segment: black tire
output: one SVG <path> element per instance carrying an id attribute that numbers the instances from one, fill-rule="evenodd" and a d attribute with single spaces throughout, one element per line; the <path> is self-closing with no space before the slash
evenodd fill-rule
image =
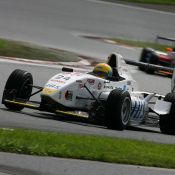
<path id="1" fill-rule="evenodd" d="M 14 104 L 6 103 L 4 99 L 11 100 L 19 99 L 24 102 L 28 101 L 31 95 L 32 91 L 33 79 L 32 74 L 28 72 L 23 70 L 17 69 L 10 74 L 10 75 L 6 83 L 4 90 L 2 99 L 2 103 L 8 108 L 10 109 L 19 111 L 23 109 L 24 107 Z"/>
<path id="2" fill-rule="evenodd" d="M 168 102 L 172 102 L 172 104 L 171 109 L 169 114 L 165 115 L 161 115 L 160 118 L 160 131 L 165 134 L 169 134 L 174 135 L 175 133 L 175 93 L 169 93 L 165 96 L 164 100 Z"/>
<path id="3" fill-rule="evenodd" d="M 141 53 L 139 61 L 145 63 L 147 63 L 146 58 L 152 54 L 152 50 L 151 50 L 148 48 L 143 48 Z M 140 70 L 145 71 L 145 68 L 141 67 L 139 67 Z"/>
<path id="4" fill-rule="evenodd" d="M 106 105 L 106 114 L 105 112 L 106 120 L 106 126 L 111 129 L 122 130 L 124 130 L 128 124 L 130 119 L 131 107 L 131 101 L 130 94 L 126 91 L 124 91 L 120 89 L 116 89 L 111 91 L 108 97 Z"/>
<path id="5" fill-rule="evenodd" d="M 138 61 L 145 63 L 153 64 L 157 65 L 159 61 L 159 57 L 158 57 L 153 49 L 149 48 L 144 48 L 141 53 L 140 60 Z M 145 71 L 149 74 L 154 74 L 155 71 L 152 69 L 146 69 L 142 67 L 139 67 L 140 70 Z"/>

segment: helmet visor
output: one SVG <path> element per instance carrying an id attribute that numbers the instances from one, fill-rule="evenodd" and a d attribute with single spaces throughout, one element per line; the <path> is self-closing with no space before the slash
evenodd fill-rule
<path id="1" fill-rule="evenodd" d="M 99 77 L 103 78 L 107 77 L 108 73 L 107 75 L 107 72 L 98 71 L 94 71 L 94 74 Z"/>

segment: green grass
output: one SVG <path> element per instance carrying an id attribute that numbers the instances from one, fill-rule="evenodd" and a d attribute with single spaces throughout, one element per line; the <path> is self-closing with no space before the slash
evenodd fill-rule
<path id="1" fill-rule="evenodd" d="M 79 159 L 94 160 L 106 162 L 119 163 L 138 165 L 151 166 L 169 168 L 175 168 L 175 145 L 170 145 L 154 143 L 143 141 L 132 140 L 98 136 L 80 135 L 70 134 L 56 133 L 42 132 L 30 130 L 24 130 L 20 129 L 8 130 L 0 129 L 0 151 L 17 153 L 34 155 L 47 156 L 62 157 Z"/>
<path id="2" fill-rule="evenodd" d="M 74 53 L 61 50 L 57 49 L 43 47 L 36 45 L 28 43 L 17 41 L 4 39 L 0 39 L 0 56 L 13 57 L 28 59 L 33 60 L 53 61 L 58 62 L 75 62 L 80 60 L 77 54 L 74 54 Z M 114 38 L 110 38 L 108 39 L 116 42 L 116 44 L 122 45 L 126 45 L 136 47 L 150 47 L 158 50 L 165 51 L 166 51 L 165 48 L 167 47 L 171 47 L 168 45 L 162 45 L 164 44 L 146 42 L 130 40 L 126 39 Z"/>
<path id="3" fill-rule="evenodd" d="M 17 41 L 2 39 L 0 39 L 0 56 L 14 57 L 21 58 L 29 59 L 34 60 L 57 61 L 55 62 L 63 61 L 61 62 L 68 61 L 78 61 L 79 59 L 77 55 L 70 52 L 63 51 L 50 48 L 42 47 L 28 43 Z"/>
<path id="4" fill-rule="evenodd" d="M 116 2 L 115 1 L 117 2 L 118 1 L 125 3 L 124 2 L 136 3 L 149 4 L 167 5 L 175 5 L 175 0 L 109 0 L 110 1 Z M 109 1 L 107 0 L 105 0 L 107 1 Z"/>
<path id="5" fill-rule="evenodd" d="M 116 44 L 122 45 L 126 45 L 134 47 L 144 47 L 142 48 L 147 47 L 154 48 L 154 49 L 162 51 L 166 51 L 167 46 L 168 47 L 172 47 L 172 45 L 168 45 L 157 43 L 150 42 L 138 41 L 125 39 L 113 38 L 108 39 L 114 41 L 115 41 Z"/>

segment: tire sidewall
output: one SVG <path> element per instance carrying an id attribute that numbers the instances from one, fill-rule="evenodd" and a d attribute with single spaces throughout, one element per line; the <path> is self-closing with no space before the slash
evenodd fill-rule
<path id="1" fill-rule="evenodd" d="M 175 132 L 175 93 L 169 93 L 165 96 L 164 101 L 171 102 L 172 104 L 170 111 L 170 113 L 165 115 L 161 115 L 160 118 L 160 131 L 165 134 L 173 134 L 174 136 Z"/>
<path id="2" fill-rule="evenodd" d="M 106 119 L 106 123 L 107 127 L 111 129 L 124 130 L 128 124 L 130 119 L 131 105 L 131 100 L 129 92 L 125 91 L 124 91 L 121 89 L 116 89 L 112 91 L 111 92 L 108 97 L 107 101 L 106 110 L 106 115 L 105 113 Z M 126 110 L 128 111 L 125 111 Z"/>
<path id="3" fill-rule="evenodd" d="M 4 90 L 2 99 L 2 103 L 8 108 L 14 110 L 18 110 L 18 111 L 23 109 L 24 107 L 14 104 L 10 104 L 5 102 L 5 99 L 10 100 L 14 100 L 18 98 L 25 102 L 29 100 L 30 97 L 32 92 L 33 78 L 31 74 L 31 73 L 28 72 L 23 70 L 17 69 L 12 72 L 7 80 Z M 32 86 L 29 86 L 30 85 Z"/>

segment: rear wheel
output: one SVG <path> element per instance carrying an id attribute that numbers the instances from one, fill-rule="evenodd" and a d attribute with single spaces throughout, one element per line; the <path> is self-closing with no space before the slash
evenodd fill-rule
<path id="1" fill-rule="evenodd" d="M 106 119 L 106 124 L 108 128 L 113 129 L 120 130 L 124 130 L 128 124 L 130 119 L 131 107 L 131 101 L 130 94 L 126 91 L 124 91 L 120 89 L 116 89 L 112 91 L 111 92 L 107 100 L 106 107 L 106 115 L 105 113 Z"/>
<path id="2" fill-rule="evenodd" d="M 146 63 L 153 64 L 157 65 L 158 63 L 159 58 L 158 57 L 155 53 L 153 49 L 149 48 L 144 48 L 142 51 L 140 58 L 140 62 Z M 152 69 L 146 69 L 142 67 L 139 67 L 140 70 L 145 71 L 150 74 L 153 74 L 155 71 Z"/>
<path id="3" fill-rule="evenodd" d="M 160 129 L 162 133 L 167 134 L 175 134 L 175 93 L 169 93 L 165 96 L 164 100 L 168 102 L 171 102 L 172 104 L 171 109 L 169 114 L 165 115 L 161 115 L 160 118 Z"/>
<path id="4" fill-rule="evenodd" d="M 20 99 L 20 100 L 25 102 L 29 100 L 30 97 L 32 92 L 33 78 L 31 74 L 31 73 L 28 72 L 23 70 L 17 69 L 16 68 L 10 75 L 6 83 L 4 90 L 2 99 L 2 103 L 8 108 L 10 109 L 19 111 L 23 109 L 24 107 L 14 104 L 9 103 L 4 100 L 11 100 Z"/>

